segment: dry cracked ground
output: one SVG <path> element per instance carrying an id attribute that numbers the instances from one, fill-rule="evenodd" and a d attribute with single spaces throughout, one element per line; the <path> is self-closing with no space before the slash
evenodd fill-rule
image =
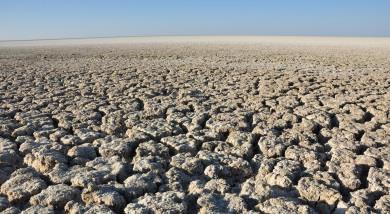
<path id="1" fill-rule="evenodd" d="M 390 48 L 365 46 L 269 44 L 249 44 L 173 43 L 141 44 L 117 44 L 45 46 L 33 47 L 1 47 L 0 53 L 0 213 L 248 213 L 390 213 Z"/>

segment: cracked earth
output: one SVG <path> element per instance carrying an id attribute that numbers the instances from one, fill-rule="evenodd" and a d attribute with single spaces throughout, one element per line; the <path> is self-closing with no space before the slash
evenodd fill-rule
<path id="1" fill-rule="evenodd" d="M 112 44 L 108 45 L 13 47 L 0 47 L 0 212 L 5 213 L 264 213 L 390 213 L 390 51 L 389 47 L 312 45 L 298 46 L 283 44 L 203 44 L 177 43 L 141 44 L 129 45 Z"/>

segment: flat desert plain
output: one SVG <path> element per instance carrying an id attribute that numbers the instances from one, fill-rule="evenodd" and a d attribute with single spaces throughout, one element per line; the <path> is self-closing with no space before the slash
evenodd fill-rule
<path id="1" fill-rule="evenodd" d="M 0 42 L 0 211 L 8 213 L 196 213 L 390 213 L 390 38 L 262 37 L 133 37 L 129 38 L 113 38 L 10 42 Z"/>

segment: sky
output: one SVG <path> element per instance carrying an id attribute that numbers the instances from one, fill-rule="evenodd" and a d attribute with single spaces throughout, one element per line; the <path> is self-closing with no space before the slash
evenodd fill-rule
<path id="1" fill-rule="evenodd" d="M 248 0 L 106 0 L 0 0 L 0 40 L 19 40 L 42 39 L 100 37 L 135 36 L 176 35 L 280 35 L 333 36 L 390 36 L 390 0 Z"/>

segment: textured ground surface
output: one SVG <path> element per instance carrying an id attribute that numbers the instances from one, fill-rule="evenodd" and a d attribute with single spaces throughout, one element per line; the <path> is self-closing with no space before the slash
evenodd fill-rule
<path id="1" fill-rule="evenodd" d="M 152 44 L 141 43 L 100 45 L 23 47 L 0 47 L 0 210 L 6 213 L 62 213 L 197 213 L 332 213 L 386 213 L 390 212 L 390 44 L 365 44 L 365 40 L 352 44 L 334 43 L 306 44 L 274 42 L 235 44 L 168 42 Z"/>

